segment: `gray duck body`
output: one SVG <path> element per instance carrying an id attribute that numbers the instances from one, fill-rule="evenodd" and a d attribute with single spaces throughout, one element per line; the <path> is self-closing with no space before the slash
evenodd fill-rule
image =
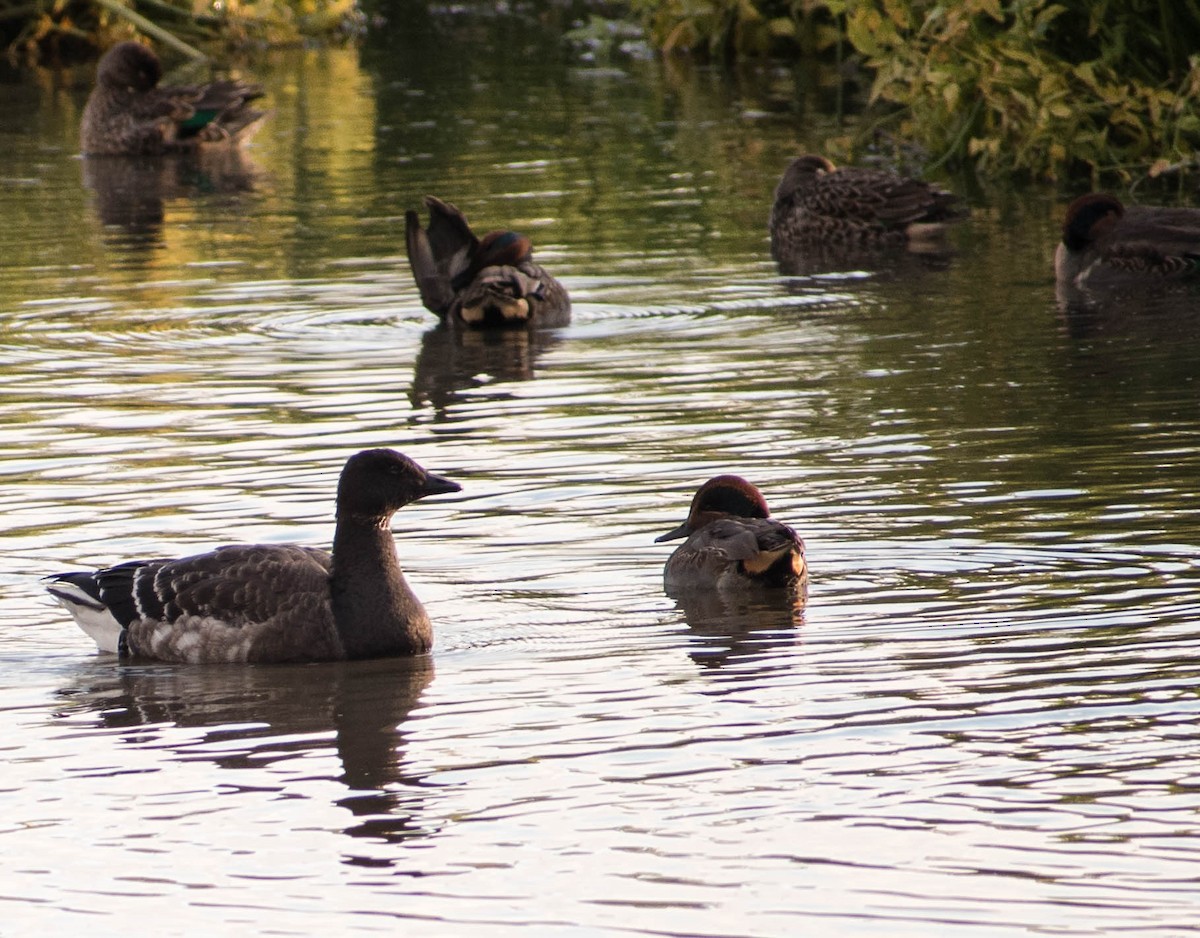
<path id="1" fill-rule="evenodd" d="M 675 529 L 657 538 L 657 542 L 687 538 L 668 559 L 664 569 L 664 584 L 669 594 L 699 589 L 742 589 L 783 587 L 802 592 L 806 589 L 808 576 L 803 539 L 790 526 L 771 517 L 765 499 L 757 488 L 738 475 L 721 475 L 708 480 L 694 496 L 687 519 Z"/>

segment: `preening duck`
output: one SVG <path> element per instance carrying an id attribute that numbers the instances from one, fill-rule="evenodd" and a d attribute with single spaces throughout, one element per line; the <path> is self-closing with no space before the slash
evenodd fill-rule
<path id="1" fill-rule="evenodd" d="M 206 145 L 238 145 L 248 140 L 266 115 L 248 104 L 263 95 L 262 86 L 235 79 L 190 86 L 161 86 L 162 68 L 157 55 L 146 46 L 129 40 L 109 48 L 98 65 L 96 84 L 89 97 L 82 116 L 80 138 L 82 153 L 91 156 L 114 155 L 124 156 L 187 152 Z"/>
<path id="2" fill-rule="evenodd" d="M 477 239 L 463 214 L 455 206 L 432 196 L 424 197 L 430 220 L 423 230 L 417 211 L 406 212 L 406 245 L 409 262 L 424 306 L 445 320 L 473 327 L 537 326 L 550 327 L 565 325 L 570 319 L 570 299 L 563 285 L 532 259 L 531 239 L 512 231 L 496 230 Z"/>

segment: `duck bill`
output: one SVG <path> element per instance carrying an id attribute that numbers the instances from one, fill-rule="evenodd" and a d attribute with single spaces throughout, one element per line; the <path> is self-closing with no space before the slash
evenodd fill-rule
<path id="1" fill-rule="evenodd" d="M 655 543 L 668 541 L 686 537 L 690 535 L 692 531 L 687 521 L 671 531 L 656 538 Z"/>
<path id="2" fill-rule="evenodd" d="M 461 485 L 442 477 L 431 474 L 427 474 L 426 478 L 419 497 L 452 493 L 461 491 Z"/>

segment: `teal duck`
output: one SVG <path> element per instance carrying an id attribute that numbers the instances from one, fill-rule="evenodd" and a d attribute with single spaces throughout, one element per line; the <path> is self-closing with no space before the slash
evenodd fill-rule
<path id="1" fill-rule="evenodd" d="M 664 579 L 668 592 L 701 588 L 736 589 L 756 586 L 806 588 L 808 578 L 803 540 L 791 527 L 771 517 L 765 498 L 753 484 L 736 475 L 719 475 L 705 482 L 695 494 L 686 520 L 675 529 L 657 538 L 656 542 L 687 538 L 672 554 L 665 565 Z"/>
<path id="2" fill-rule="evenodd" d="M 769 222 L 773 251 L 777 257 L 805 249 L 809 246 L 855 248 L 896 246 L 941 233 L 947 224 L 964 217 L 956 195 L 929 183 L 883 170 L 851 167 L 839 168 L 822 155 L 804 155 L 792 161 L 777 187 Z"/>
<path id="3" fill-rule="evenodd" d="M 397 558 L 389 521 L 402 506 L 426 496 L 460 491 L 460 485 L 429 473 L 406 456 L 388 449 L 372 449 L 352 455 L 341 472 L 336 499 L 337 513 L 332 552 L 296 545 L 233 545 L 180 559 L 134 560 L 96 571 L 62 573 L 45 578 L 45 587 L 102 650 L 132 659 L 190 663 L 257 663 L 325 661 L 419 655 L 430 651 L 433 630 L 425 610 L 405 580 Z"/>
<path id="4" fill-rule="evenodd" d="M 1077 288 L 1089 288 L 1174 281 L 1200 277 L 1200 213 L 1199 209 L 1125 206 L 1116 197 L 1106 193 L 1089 193 L 1074 200 L 1066 211 L 1061 242 L 1056 247 L 1055 270 L 1059 284 Z"/>
<path id="5" fill-rule="evenodd" d="M 423 199 L 431 217 L 427 228 L 422 229 L 417 211 L 406 212 L 406 243 L 409 262 L 424 306 L 446 321 L 476 327 L 527 325 L 550 327 L 564 325 L 569 321 L 570 303 L 566 288 L 533 260 L 531 239 L 511 231 L 492 231 L 480 239 L 474 235 L 464 215 L 455 206 L 432 196 Z"/>
<path id="6" fill-rule="evenodd" d="M 249 102 L 263 96 L 262 86 L 238 80 L 223 80 L 201 85 L 161 87 L 162 67 L 156 54 L 145 46 L 129 40 L 111 47 L 99 61 L 96 83 L 85 106 L 80 129 L 81 148 L 84 155 L 150 155 L 190 151 L 207 144 L 240 144 L 249 139 L 266 114 L 249 106 Z"/>

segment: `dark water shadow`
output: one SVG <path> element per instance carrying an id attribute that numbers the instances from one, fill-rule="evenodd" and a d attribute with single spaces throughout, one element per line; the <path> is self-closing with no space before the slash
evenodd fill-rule
<path id="1" fill-rule="evenodd" d="M 1059 321 L 1070 351 L 1069 360 L 1072 393 L 1089 395 L 1090 407 L 1100 413 L 1108 412 L 1104 401 L 1116 401 L 1123 395 L 1142 400 L 1143 419 L 1151 419 L 1145 408 L 1161 408 L 1162 419 L 1177 420 L 1182 413 L 1194 412 L 1198 357 L 1196 350 L 1200 340 L 1200 284 L 1174 285 L 1149 284 L 1139 292 L 1119 291 L 1094 295 L 1058 286 L 1057 293 Z"/>
<path id="2" fill-rule="evenodd" d="M 1081 290 L 1061 282 L 1056 285 L 1056 302 L 1067 334 L 1074 339 L 1126 336 L 1138 336 L 1149 342 L 1172 342 L 1200 337 L 1200 283 L 1160 284 L 1151 283 L 1100 292 Z"/>
<path id="3" fill-rule="evenodd" d="M 519 328 L 488 330 L 465 329 L 443 322 L 424 334 L 415 364 L 409 402 L 416 408 L 432 407 L 436 420 L 446 419 L 448 409 L 470 392 L 471 399 L 499 402 L 509 400 L 513 396 L 504 388 L 507 383 L 527 381 L 534 378 L 538 358 L 561 342 L 560 333 L 554 330 Z"/>
<path id="4" fill-rule="evenodd" d="M 222 770 L 261 770 L 266 766 L 328 750 L 331 737 L 343 770 L 339 780 L 348 792 L 335 802 L 355 818 L 344 830 L 349 836 L 396 842 L 430 833 L 420 820 L 427 794 L 420 777 L 408 771 L 403 725 L 435 676 L 431 659 L 417 658 L 302 666 L 139 666 L 99 663 L 59 690 L 59 717 L 92 716 L 103 729 L 129 730 L 118 737 L 122 743 L 142 747 L 150 743 L 166 749 L 182 761 L 207 760 Z M 202 737 L 175 743 L 163 727 L 200 728 Z M 375 858 L 360 861 L 373 866 L 381 862 Z"/>
<path id="5" fill-rule="evenodd" d="M 857 272 L 865 272 L 882 279 L 924 276 L 932 272 L 949 270 L 957 257 L 957 250 L 942 237 L 928 242 L 915 243 L 905 246 L 852 248 L 840 246 L 814 244 L 798 249 L 780 250 L 773 242 L 771 252 L 781 275 L 792 277 L 816 276 Z"/>
<path id="6" fill-rule="evenodd" d="M 82 159 L 83 185 L 92 192 L 95 211 L 105 230 L 104 242 L 134 256 L 147 253 L 163 245 L 163 228 L 166 221 L 168 203 L 176 200 L 239 195 L 254 191 L 262 174 L 247 154 L 239 148 L 218 147 L 191 153 L 144 157 L 94 157 Z"/>
<path id="7" fill-rule="evenodd" d="M 705 669 L 718 669 L 733 665 L 744 675 L 747 670 L 759 672 L 777 667 L 781 653 L 796 646 L 804 619 L 807 593 L 780 589 L 747 591 L 738 593 L 715 590 L 694 591 L 672 596 L 688 627 L 687 653 L 695 663 Z"/>

